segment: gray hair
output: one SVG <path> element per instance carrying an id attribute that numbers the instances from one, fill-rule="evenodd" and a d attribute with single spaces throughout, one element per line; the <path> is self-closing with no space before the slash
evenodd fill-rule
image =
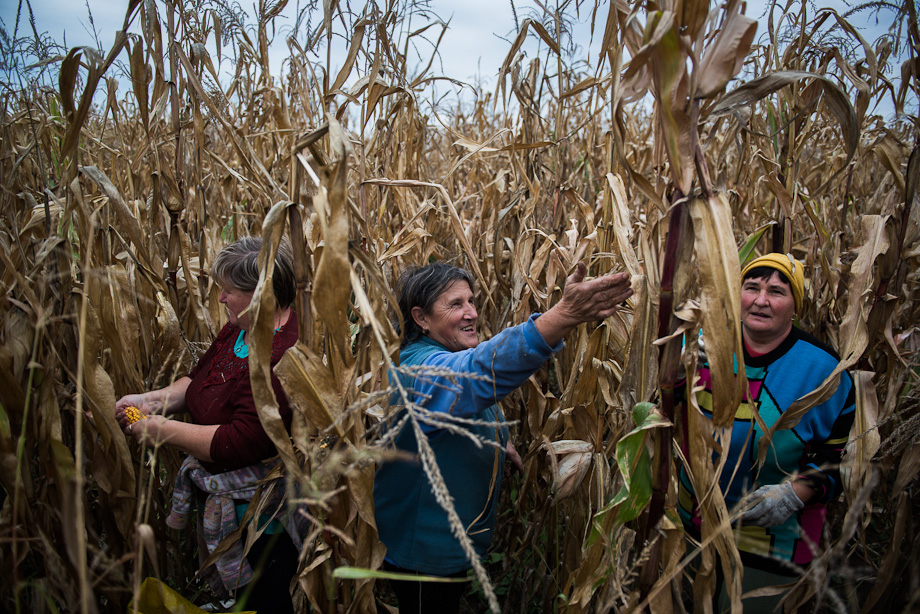
<path id="1" fill-rule="evenodd" d="M 398 303 L 405 327 L 401 343 L 401 348 L 422 336 L 423 332 L 412 316 L 412 310 L 416 307 L 421 308 L 424 313 L 428 314 L 439 296 L 443 292 L 456 281 L 465 281 L 469 286 L 471 290 L 475 290 L 474 282 L 471 273 L 462 268 L 442 262 L 438 262 L 424 266 L 413 267 L 406 270 L 401 274 L 398 283 Z"/>
<path id="2" fill-rule="evenodd" d="M 210 270 L 212 277 L 222 286 L 231 286 L 245 292 L 251 292 L 256 288 L 259 278 L 258 255 L 262 245 L 262 239 L 254 237 L 244 237 L 224 248 L 217 255 Z M 281 240 L 275 257 L 273 275 L 273 292 L 279 307 L 285 308 L 291 305 L 296 297 L 296 284 L 293 263 L 293 254 L 290 244 L 285 238 Z"/>

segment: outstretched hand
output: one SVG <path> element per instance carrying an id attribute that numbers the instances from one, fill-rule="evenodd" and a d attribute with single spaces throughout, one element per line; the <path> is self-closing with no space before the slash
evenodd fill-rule
<path id="1" fill-rule="evenodd" d="M 579 262 L 571 275 L 567 278 L 562 298 L 556 307 L 563 311 L 577 323 L 596 321 L 610 316 L 617 311 L 619 305 L 633 294 L 630 285 L 630 276 L 624 272 L 602 276 L 588 281 L 584 281 L 587 268 L 583 262 Z"/>
<path id="2" fill-rule="evenodd" d="M 580 261 L 571 275 L 567 278 L 561 300 L 548 311 L 536 320 L 536 326 L 546 342 L 553 347 L 580 323 L 604 319 L 614 314 L 621 303 L 628 299 L 634 293 L 630 287 L 630 276 L 625 272 L 606 275 L 585 281 L 587 266 Z"/>

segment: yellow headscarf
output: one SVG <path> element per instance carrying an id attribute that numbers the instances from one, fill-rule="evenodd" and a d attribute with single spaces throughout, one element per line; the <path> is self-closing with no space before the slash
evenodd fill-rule
<path id="1" fill-rule="evenodd" d="M 804 265 L 792 256 L 778 253 L 770 253 L 755 259 L 746 265 L 741 272 L 742 281 L 749 271 L 757 267 L 770 267 L 783 273 L 790 284 L 794 299 L 796 314 L 802 309 L 804 298 Z"/>

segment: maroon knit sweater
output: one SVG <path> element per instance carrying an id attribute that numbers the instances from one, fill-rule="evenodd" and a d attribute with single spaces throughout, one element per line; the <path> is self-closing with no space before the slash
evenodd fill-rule
<path id="1" fill-rule="evenodd" d="M 249 376 L 248 358 L 236 358 L 234 347 L 240 331 L 239 327 L 226 324 L 210 347 L 189 374 L 192 380 L 186 392 L 186 405 L 193 422 L 202 425 L 221 425 L 215 433 L 210 448 L 211 462 L 201 462 L 205 469 L 214 474 L 246 467 L 277 454 L 276 448 L 261 424 L 254 401 Z M 292 311 L 287 323 L 273 336 L 271 362 L 272 369 L 287 349 L 295 344 L 298 339 L 297 315 Z M 288 401 L 278 378 L 272 372 L 271 381 L 285 427 L 289 430 L 292 416 Z"/>

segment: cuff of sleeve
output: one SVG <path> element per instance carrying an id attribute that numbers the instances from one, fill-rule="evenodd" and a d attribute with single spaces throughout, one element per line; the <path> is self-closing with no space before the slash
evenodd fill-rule
<path id="1" fill-rule="evenodd" d="M 564 341 L 561 341 L 553 347 L 548 345 L 536 327 L 535 321 L 542 313 L 533 313 L 524 326 L 524 334 L 525 338 L 532 347 L 548 355 L 558 352 L 564 347 Z"/>
<path id="2" fill-rule="evenodd" d="M 835 491 L 836 484 L 833 478 L 825 473 L 814 464 L 810 463 L 806 467 L 805 471 L 796 475 L 794 479 L 803 483 L 812 489 L 815 493 L 814 499 L 810 503 L 827 503 L 832 497 Z"/>
<path id="3" fill-rule="evenodd" d="M 227 425 L 221 425 L 214 433 L 209 446 L 209 453 L 212 463 L 223 464 L 228 460 L 224 456 L 223 451 L 228 447 L 220 441 L 222 438 L 222 430 L 224 430 Z"/>

